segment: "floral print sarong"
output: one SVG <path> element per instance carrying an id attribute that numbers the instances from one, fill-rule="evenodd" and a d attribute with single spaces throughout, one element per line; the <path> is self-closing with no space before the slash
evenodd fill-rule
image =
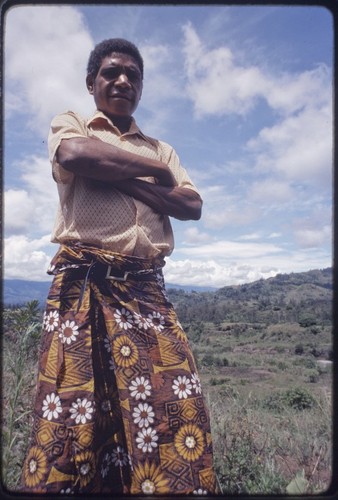
<path id="1" fill-rule="evenodd" d="M 50 272 L 55 275 L 48 297 L 44 320 L 32 438 L 23 466 L 22 491 L 48 493 L 153 494 L 199 494 L 216 493 L 216 483 L 212 462 L 212 447 L 209 416 L 203 399 L 200 381 L 186 336 L 166 295 L 162 274 L 163 262 L 118 255 L 91 247 L 62 246 L 53 260 Z M 111 274 L 123 275 L 126 270 L 139 274 L 130 274 L 126 281 L 108 280 L 98 269 L 106 269 L 107 265 L 112 265 Z"/>

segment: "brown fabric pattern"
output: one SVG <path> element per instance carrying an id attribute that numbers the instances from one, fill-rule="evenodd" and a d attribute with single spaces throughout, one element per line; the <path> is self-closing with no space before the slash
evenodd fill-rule
<path id="1" fill-rule="evenodd" d="M 209 416 L 203 398 L 200 381 L 187 338 L 165 293 L 162 271 L 163 262 L 118 255 L 97 249 L 78 247 L 62 247 L 53 261 L 51 270 L 55 275 L 48 297 L 44 320 L 32 438 L 23 466 L 22 490 L 26 492 L 57 493 L 190 494 L 216 493 L 216 484 L 212 460 L 212 445 Z M 126 281 L 106 280 L 100 270 L 104 264 L 113 264 L 112 273 L 123 274 L 126 269 L 141 273 L 137 275 L 130 275 Z"/>

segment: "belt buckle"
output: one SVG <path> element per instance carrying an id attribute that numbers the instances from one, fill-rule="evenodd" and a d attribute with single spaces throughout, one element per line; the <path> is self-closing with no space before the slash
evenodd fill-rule
<path id="1" fill-rule="evenodd" d="M 125 271 L 123 276 L 114 276 L 110 274 L 111 270 L 111 265 L 108 265 L 107 270 L 107 272 L 105 278 L 106 279 L 113 281 L 117 281 L 124 282 L 126 281 L 128 276 L 130 273 L 129 271 Z"/>

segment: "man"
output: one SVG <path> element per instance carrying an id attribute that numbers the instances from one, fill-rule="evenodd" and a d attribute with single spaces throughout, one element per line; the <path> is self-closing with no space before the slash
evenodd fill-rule
<path id="1" fill-rule="evenodd" d="M 22 478 L 23 490 L 30 492 L 55 493 L 86 493 L 163 494 L 212 493 L 216 491 L 209 417 L 204 404 L 199 378 L 186 336 L 166 295 L 162 275 L 163 259 L 173 251 L 173 237 L 168 215 L 182 220 L 199 219 L 203 202 L 173 149 L 169 145 L 146 136 L 140 131 L 132 117 L 142 95 L 143 61 L 137 47 L 123 39 L 110 39 L 97 45 L 89 58 L 86 83 L 89 93 L 93 95 L 97 111 L 89 121 L 71 112 L 58 115 L 52 122 L 49 140 L 50 159 L 61 202 L 51 240 L 61 245 L 48 270 L 55 276 L 47 300 L 41 348 L 32 440 L 25 460 Z"/>

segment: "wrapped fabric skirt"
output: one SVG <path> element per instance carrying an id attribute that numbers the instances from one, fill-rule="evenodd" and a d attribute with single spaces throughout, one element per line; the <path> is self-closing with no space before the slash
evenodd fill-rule
<path id="1" fill-rule="evenodd" d="M 48 297 L 44 319 L 36 397 L 34 409 L 32 438 L 24 463 L 22 478 L 22 491 L 48 493 L 72 493 L 169 494 L 211 494 L 217 492 L 212 460 L 212 445 L 209 416 L 203 399 L 200 381 L 186 336 L 166 295 L 162 274 L 163 262 L 123 256 L 94 248 L 77 246 L 69 247 L 62 246 L 53 260 L 50 272 L 55 275 Z"/>

